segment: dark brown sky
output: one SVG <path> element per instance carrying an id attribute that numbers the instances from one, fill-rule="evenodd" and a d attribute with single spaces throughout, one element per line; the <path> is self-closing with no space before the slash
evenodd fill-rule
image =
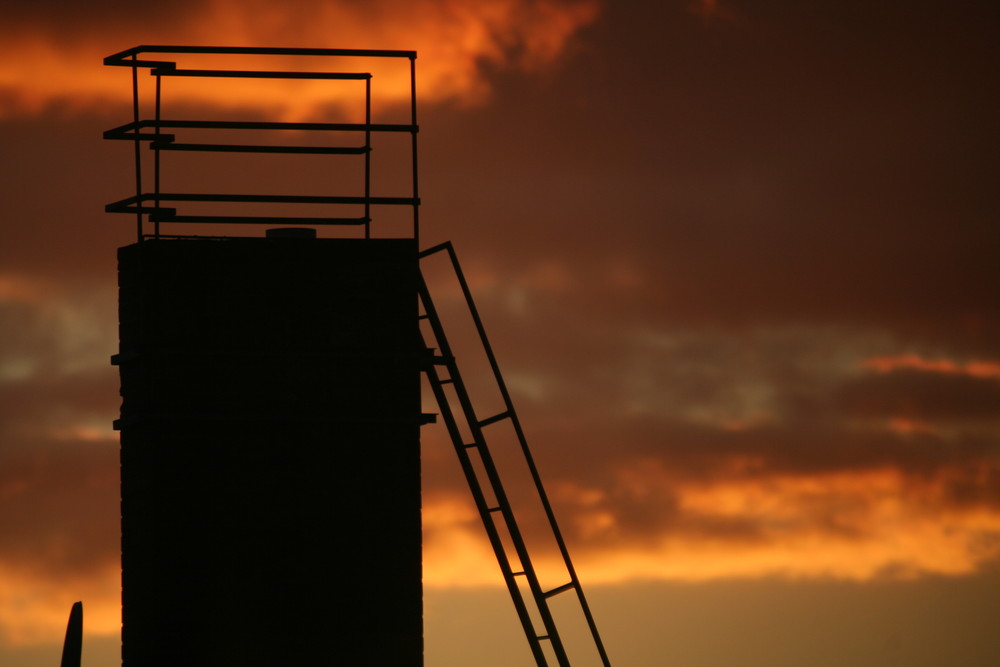
<path id="1" fill-rule="evenodd" d="M 961 644 L 966 665 L 986 665 L 996 658 L 995 633 L 976 631 L 979 615 L 997 612 L 976 590 L 996 590 L 1000 551 L 1000 228 L 996 223 L 998 11 L 987 3 L 549 2 L 507 0 L 491 3 L 189 2 L 151 5 L 145 29 L 118 3 L 45 3 L 11 7 L 0 33 L 0 246 L 0 591 L 0 663 L 28 667 L 33 647 L 56 642 L 71 602 L 90 598 L 94 632 L 113 630 L 116 599 L 116 378 L 106 359 L 115 351 L 114 249 L 132 239 L 131 221 L 102 213 L 104 203 L 127 195 L 131 170 L 127 145 L 100 141 L 100 131 L 127 121 L 128 73 L 100 67 L 101 57 L 140 43 L 200 43 L 417 49 L 421 103 L 421 197 L 426 245 L 450 238 L 459 250 L 585 580 L 596 585 L 612 648 L 644 666 L 667 654 L 680 664 L 745 664 L 747 654 L 764 664 L 945 664 L 932 645 Z M 427 521 L 429 650 L 451 665 L 434 628 L 453 628 L 461 582 L 482 584 L 496 579 L 468 504 L 441 434 L 427 433 Z M 672 600 L 690 606 L 715 602 L 731 653 L 659 619 L 682 613 Z M 754 639 L 830 608 L 829 631 L 788 649 Z M 883 641 L 876 650 L 852 617 L 852 605 L 869 605 L 905 620 L 868 624 Z M 781 609 L 750 630 L 743 585 Z M 949 611 L 933 617 L 902 614 L 915 601 Z M 226 100 L 207 98 L 187 103 L 220 107 Z"/>

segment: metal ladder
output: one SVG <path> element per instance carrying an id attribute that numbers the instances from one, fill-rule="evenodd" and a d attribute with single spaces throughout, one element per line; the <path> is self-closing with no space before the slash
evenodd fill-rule
<path id="1" fill-rule="evenodd" d="M 429 341 L 422 331 L 422 348 L 430 351 L 425 371 L 485 528 L 530 647 L 538 667 L 548 667 L 550 663 L 543 643 L 547 642 L 560 667 L 569 667 L 570 663 L 549 604 L 551 598 L 574 590 L 603 666 L 610 667 L 609 660 L 525 438 L 524 434 L 457 257 L 450 241 L 420 252 L 421 259 L 446 251 L 458 281 L 505 406 L 501 412 L 484 418 L 478 418 L 423 276 L 419 279 L 419 295 L 422 311 L 420 318 L 427 321 L 433 340 Z M 510 421 L 537 494 L 568 575 L 568 582 L 548 590 L 543 590 L 488 445 L 484 428 L 505 420 Z M 513 547 L 517 571 L 504 542 L 504 532 Z M 519 584 L 520 577 L 526 581 L 530 595 L 524 595 Z M 464 432 L 471 434 L 471 441 L 465 441 L 459 419 L 466 425 Z M 540 619 L 542 627 L 537 629 L 532 613 Z M 453 397 L 449 397 L 445 385 L 452 385 Z M 476 460 L 482 472 L 477 471 Z"/>

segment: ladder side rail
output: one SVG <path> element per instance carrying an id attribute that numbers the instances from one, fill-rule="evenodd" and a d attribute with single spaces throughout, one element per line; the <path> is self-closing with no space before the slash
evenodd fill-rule
<path id="1" fill-rule="evenodd" d="M 482 487 L 464 442 L 448 397 L 434 365 L 429 363 L 426 370 L 428 379 L 472 494 L 492 547 L 496 556 L 518 616 L 538 667 L 547 667 L 547 662 L 525 601 L 513 573 L 507 553 L 488 507 Z M 420 295 L 427 318 L 431 325 L 438 346 L 445 357 L 450 357 L 451 350 L 422 275 L 420 275 Z M 449 366 L 449 372 L 465 412 L 466 408 L 465 401 L 461 400 L 462 395 L 468 397 L 453 361 Z M 509 506 L 505 495 L 497 496 L 497 502 L 503 509 L 505 520 L 508 520 Z M 475 438 L 482 453 L 481 433 Z M 428 348 L 421 333 L 422 350 Z M 466 412 L 466 418 L 470 425 L 474 424 L 474 419 L 469 419 Z M 520 567 L 527 572 L 523 559 Z"/>
<path id="2" fill-rule="evenodd" d="M 429 319 L 443 356 L 451 361 L 449 367 L 457 394 L 480 455 L 481 460 L 495 495 L 516 552 L 519 558 L 533 598 L 546 632 L 545 638 L 549 640 L 560 666 L 569 667 L 569 661 L 555 621 L 548 603 L 548 597 L 542 589 L 526 544 L 521 533 L 494 461 L 486 442 L 481 423 L 476 416 L 474 406 L 462 380 L 436 310 L 432 314 L 428 310 Z M 454 268 L 460 272 L 450 241 L 436 248 L 447 248 L 451 254 Z M 462 275 L 457 273 L 468 301 L 471 297 Z M 429 292 L 424 283 L 423 292 L 430 301 Z M 474 316 L 478 317 L 470 300 L 467 305 L 472 309 Z M 420 256 L 429 255 L 430 250 Z M 533 471 L 536 478 L 538 471 Z M 495 364 L 495 359 L 490 360 Z"/>
<path id="3" fill-rule="evenodd" d="M 527 607 L 513 574 L 513 571 L 497 529 L 491 518 L 486 500 L 476 472 L 466 449 L 463 445 L 461 435 L 436 370 L 432 366 L 427 369 L 428 378 L 460 463 L 491 544 L 497 559 L 519 619 L 538 667 L 546 667 L 546 662 Z"/>
<path id="4" fill-rule="evenodd" d="M 430 298 L 429 291 L 424 283 L 422 289 L 427 301 L 424 305 L 438 345 L 447 363 L 452 382 L 481 460 L 506 526 L 536 607 L 546 631 L 545 638 L 549 639 L 561 667 L 569 665 L 562 642 L 530 557 L 526 544 L 521 533 L 505 490 L 476 415 L 471 399 L 457 366 L 441 322 Z M 483 515 L 484 523 L 491 524 L 492 520 L 488 513 Z M 428 303 L 432 306 L 429 310 L 425 307 Z M 534 641 L 540 638 L 533 634 Z"/>
<path id="5" fill-rule="evenodd" d="M 565 542 L 532 455 L 511 398 L 469 287 L 452 244 L 448 241 L 428 250 L 427 254 L 441 250 L 446 250 L 454 269 L 475 326 L 493 373 L 537 492 L 571 581 L 576 591 L 583 612 L 596 647 L 601 657 L 604 667 L 610 667 L 610 661 L 571 559 Z"/>
<path id="6" fill-rule="evenodd" d="M 449 367 L 457 393 L 460 399 L 482 463 L 510 537 L 539 614 L 546 632 L 545 638 L 549 640 L 558 661 L 560 667 L 569 667 L 569 661 L 556 624 L 522 534 L 519 527 L 497 467 L 488 446 L 481 426 L 475 416 L 469 395 L 462 382 L 456 365 L 451 361 Z"/>

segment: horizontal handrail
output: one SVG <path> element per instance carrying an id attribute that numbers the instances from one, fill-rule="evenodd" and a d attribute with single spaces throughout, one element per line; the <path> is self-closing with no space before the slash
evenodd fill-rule
<path id="1" fill-rule="evenodd" d="M 225 203 L 278 203 L 301 204 L 351 204 L 398 205 L 411 206 L 419 204 L 419 199 L 411 197 L 311 195 L 226 194 L 203 193 L 143 193 L 139 196 L 132 196 L 106 205 L 105 212 L 137 212 L 134 206 L 151 201 Z M 156 207 L 143 207 L 154 211 Z"/>
<path id="2" fill-rule="evenodd" d="M 361 132 L 419 132 L 418 126 L 410 124 L 290 122 L 268 121 L 219 121 L 197 120 L 162 120 L 143 120 L 128 123 L 103 132 L 104 139 L 134 140 L 136 131 L 146 128 L 189 129 L 277 130 L 308 131 Z M 155 139 L 157 134 L 138 134 L 140 139 Z"/>
<path id="3" fill-rule="evenodd" d="M 102 135 L 107 140 L 148 141 L 152 150 L 281 153 L 306 153 L 359 155 L 371 150 L 370 145 L 354 146 L 312 146 L 273 144 L 255 145 L 222 143 L 178 142 L 176 134 L 160 131 L 166 129 L 200 129 L 339 132 L 368 133 L 414 133 L 418 131 L 417 126 L 409 124 L 361 123 L 337 123 L 248 121 L 160 120 L 134 121 L 106 131 Z M 151 132 L 141 132 L 144 128 L 154 130 Z"/>
<path id="4" fill-rule="evenodd" d="M 255 145 L 233 144 L 183 143 L 174 141 L 175 137 L 171 135 L 161 135 L 161 139 L 150 144 L 149 149 L 154 150 L 200 152 L 272 153 L 295 154 L 361 155 L 370 152 L 371 148 L 367 146 L 310 146 L 288 145 Z"/>
<path id="5" fill-rule="evenodd" d="M 300 79 L 353 80 L 364 80 L 371 79 L 372 75 L 368 73 L 289 71 L 232 70 L 177 69 L 175 64 L 169 63 L 152 69 L 150 73 L 155 76 L 182 77 L 198 77 L 247 78 Z"/>
<path id="6" fill-rule="evenodd" d="M 294 217 L 286 216 L 194 215 L 176 215 L 175 209 L 161 209 L 150 214 L 151 222 L 174 223 L 180 223 L 258 225 L 305 225 L 328 226 L 362 226 L 371 223 L 371 218 L 366 216 L 358 217 L 312 217 L 298 216 Z"/>
<path id="7" fill-rule="evenodd" d="M 138 60 L 138 54 L 187 54 L 224 55 L 277 55 L 300 56 L 331 56 L 416 59 L 416 51 L 406 50 L 333 49 L 323 48 L 236 47 L 202 47 L 159 45 L 140 45 L 106 57 L 103 61 L 105 65 L 131 67 L 161 67 L 170 63 L 159 61 Z"/>

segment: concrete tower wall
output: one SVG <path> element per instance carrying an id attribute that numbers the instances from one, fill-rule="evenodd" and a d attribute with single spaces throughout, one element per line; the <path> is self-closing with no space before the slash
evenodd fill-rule
<path id="1" fill-rule="evenodd" d="M 122 482 L 123 657 L 125 667 L 312 664 L 422 666 L 420 481 L 419 452 L 420 393 L 416 287 L 418 258 L 413 240 L 247 239 L 159 239 L 119 249 Z"/>

